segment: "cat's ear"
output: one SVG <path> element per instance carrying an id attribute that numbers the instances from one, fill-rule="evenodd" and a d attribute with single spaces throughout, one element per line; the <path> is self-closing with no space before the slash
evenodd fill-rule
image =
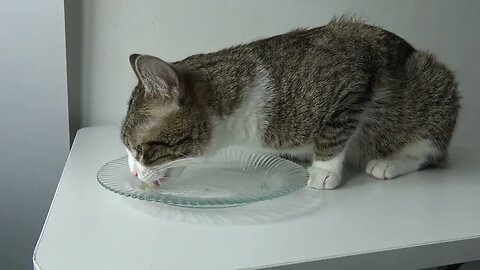
<path id="1" fill-rule="evenodd" d="M 160 96 L 164 98 L 171 99 L 178 97 L 180 84 L 179 81 L 179 77 L 174 69 L 171 65 L 156 57 L 148 55 L 143 55 L 133 54 L 129 57 L 130 63 L 138 78 L 145 88 L 146 93 Z"/>

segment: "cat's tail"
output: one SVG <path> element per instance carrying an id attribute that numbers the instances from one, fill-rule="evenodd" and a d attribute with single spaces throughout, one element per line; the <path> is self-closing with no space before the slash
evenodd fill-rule
<path id="1" fill-rule="evenodd" d="M 455 128 L 460 106 L 458 90 L 458 84 L 452 71 L 447 68 L 444 64 L 437 60 L 435 56 L 425 51 L 416 51 L 407 59 L 405 64 L 406 70 L 406 83 L 411 101 L 418 116 L 424 119 L 421 132 L 425 134 L 437 148 L 439 152 L 436 162 L 432 160 L 432 163 L 439 163 L 435 165 L 441 165 L 447 160 L 447 148 Z"/>

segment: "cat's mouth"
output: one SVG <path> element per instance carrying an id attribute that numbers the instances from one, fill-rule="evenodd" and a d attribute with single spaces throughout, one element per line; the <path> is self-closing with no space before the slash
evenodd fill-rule
<path id="1" fill-rule="evenodd" d="M 149 172 L 143 175 L 141 173 L 139 176 L 140 180 L 145 183 L 151 183 L 155 186 L 159 186 L 167 181 L 172 178 L 171 177 L 172 169 L 171 168 L 167 169 L 166 169 L 160 173 L 155 173 Z"/>
<path id="2" fill-rule="evenodd" d="M 164 172 L 164 174 L 156 180 L 154 181 L 153 182 L 154 185 L 159 186 L 163 183 L 164 183 L 170 179 L 171 175 L 172 169 L 166 169 Z"/>

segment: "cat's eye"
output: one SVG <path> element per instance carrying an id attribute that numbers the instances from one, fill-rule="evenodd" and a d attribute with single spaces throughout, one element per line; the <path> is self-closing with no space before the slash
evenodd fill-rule
<path id="1" fill-rule="evenodd" d="M 142 153 L 142 149 L 141 145 L 137 145 L 136 147 L 135 145 L 135 149 L 138 155 L 141 155 Z"/>

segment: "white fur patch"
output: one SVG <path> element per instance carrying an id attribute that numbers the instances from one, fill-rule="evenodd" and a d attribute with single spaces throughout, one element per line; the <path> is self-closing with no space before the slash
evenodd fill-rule
<path id="1" fill-rule="evenodd" d="M 262 148 L 262 141 L 263 129 L 265 125 L 265 107 L 270 96 L 267 90 L 267 86 L 270 82 L 266 71 L 260 69 L 257 79 L 248 90 L 248 94 L 237 109 L 229 116 L 219 119 L 214 119 L 214 127 L 212 136 L 212 140 L 206 154 L 212 154 L 217 150 L 222 147 L 230 145 L 240 145 L 255 148 Z"/>
<path id="2" fill-rule="evenodd" d="M 128 157 L 128 161 L 130 172 L 135 175 L 139 175 L 144 172 L 147 168 L 137 161 L 133 155 L 129 150 L 128 148 L 125 148 L 127 152 Z"/>
<path id="3" fill-rule="evenodd" d="M 345 158 L 345 150 L 342 151 L 342 152 L 333 158 L 329 160 L 325 161 L 314 161 L 311 167 L 320 168 L 334 172 L 339 175 L 340 175 L 343 167 L 343 162 Z"/>
<path id="4" fill-rule="evenodd" d="M 392 157 L 397 158 L 419 158 L 425 160 L 426 156 L 434 155 L 438 152 L 437 148 L 433 146 L 430 140 L 420 140 L 405 147 Z"/>

